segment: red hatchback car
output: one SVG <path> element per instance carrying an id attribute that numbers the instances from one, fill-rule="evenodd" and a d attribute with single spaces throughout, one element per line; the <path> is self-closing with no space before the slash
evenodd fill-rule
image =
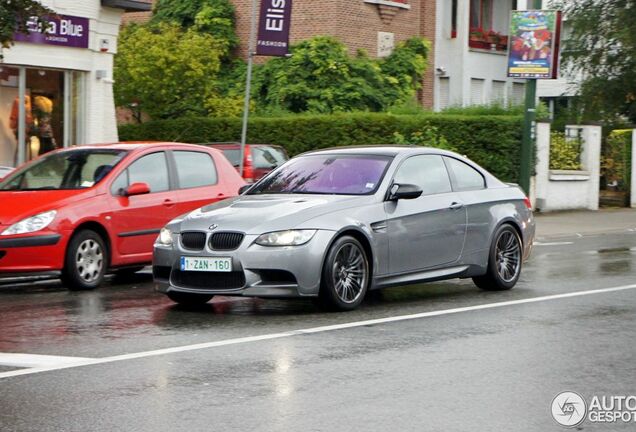
<path id="1" fill-rule="evenodd" d="M 62 278 L 70 289 L 92 289 L 100 285 L 107 270 L 133 273 L 152 261 L 153 244 L 161 228 L 173 218 L 209 203 L 235 196 L 245 183 L 220 151 L 196 145 L 172 143 L 123 143 L 77 147 L 50 152 L 18 169 L 0 182 L 0 276 L 61 271 Z"/>

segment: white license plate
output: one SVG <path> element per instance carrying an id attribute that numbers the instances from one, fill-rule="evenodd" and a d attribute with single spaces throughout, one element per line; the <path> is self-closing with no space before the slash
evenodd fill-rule
<path id="1" fill-rule="evenodd" d="M 232 259 L 230 258 L 189 257 L 181 257 L 180 268 L 183 271 L 221 272 L 232 272 Z"/>

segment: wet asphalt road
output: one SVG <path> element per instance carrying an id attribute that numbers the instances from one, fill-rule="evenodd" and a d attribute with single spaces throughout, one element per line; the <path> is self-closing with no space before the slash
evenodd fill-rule
<path id="1" fill-rule="evenodd" d="M 556 394 L 567 389 L 584 395 L 636 395 L 636 289 L 616 291 L 354 327 L 231 344 L 97 364 L 0 379 L 0 431 L 288 431 L 387 431 L 485 431 L 508 430 L 531 431 L 564 430 L 550 416 L 550 403 Z M 481 292 L 468 281 L 454 281 L 388 289 L 370 299 L 356 312 L 336 314 L 319 311 L 311 302 L 216 298 L 206 307 L 195 311 L 181 309 L 154 292 L 149 274 L 139 274 L 134 281 L 114 281 L 94 292 L 68 293 L 57 281 L 0 286 L 0 353 L 22 353 L 102 359 L 120 355 L 367 320 L 636 284 L 636 232 L 558 239 L 569 244 L 538 245 L 517 286 L 509 292 Z M 584 424 L 582 430 L 635 430 L 635 424 Z M 0 375 L 21 368 L 0 365 Z"/>

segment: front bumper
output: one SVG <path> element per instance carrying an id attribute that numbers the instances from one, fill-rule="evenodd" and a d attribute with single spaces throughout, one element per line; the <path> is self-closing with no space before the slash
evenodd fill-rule
<path id="1" fill-rule="evenodd" d="M 153 257 L 153 272 L 157 291 L 164 293 L 179 292 L 220 295 L 263 297 L 309 297 L 318 295 L 324 257 L 335 234 L 335 231 L 318 230 L 313 238 L 306 245 L 285 247 L 267 247 L 254 244 L 258 235 L 246 235 L 238 249 L 231 251 L 213 251 L 206 245 L 205 251 L 195 252 L 189 251 L 180 245 L 178 235 L 174 235 L 174 244 L 170 247 L 155 245 Z M 180 260 L 182 256 L 191 257 L 228 257 L 232 259 L 232 273 L 196 272 L 180 272 Z M 187 277 L 183 277 L 184 273 L 188 273 Z"/>
<path id="2" fill-rule="evenodd" d="M 45 233 L 0 237 L 0 273 L 3 277 L 9 274 L 18 274 L 38 272 L 45 272 L 61 270 L 63 267 L 67 238 L 59 233 L 49 232 Z"/>

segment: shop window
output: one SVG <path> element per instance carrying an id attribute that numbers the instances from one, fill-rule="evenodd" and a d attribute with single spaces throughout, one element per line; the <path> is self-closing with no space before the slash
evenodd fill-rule
<path id="1" fill-rule="evenodd" d="M 15 166 L 55 149 L 81 143 L 81 134 L 79 116 L 81 109 L 83 72 L 79 72 L 38 68 L 14 67 L 1 65 L 0 70 L 0 165 Z"/>
<path id="2" fill-rule="evenodd" d="M 20 111 L 19 84 L 20 70 L 16 68 L 0 65 L 0 166 L 15 166 L 18 159 L 18 140 L 21 139 L 26 146 L 26 136 L 20 137 Z M 28 113 L 28 117 L 23 120 L 26 123 L 31 123 L 31 119 L 30 98 L 28 101 L 29 109 L 22 111 Z"/>
<path id="3" fill-rule="evenodd" d="M 63 145 L 64 91 L 64 72 L 40 69 L 26 69 L 26 84 L 28 95 L 31 99 L 32 121 L 27 127 L 27 134 L 30 138 L 27 148 L 27 160 L 55 149 Z"/>

